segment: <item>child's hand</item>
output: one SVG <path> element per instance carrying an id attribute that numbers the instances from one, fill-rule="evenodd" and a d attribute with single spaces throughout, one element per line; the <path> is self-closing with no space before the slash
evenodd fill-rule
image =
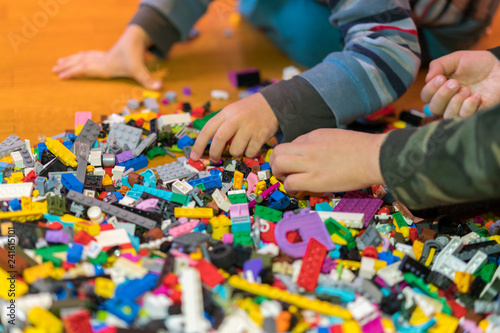
<path id="1" fill-rule="evenodd" d="M 424 102 L 429 103 L 430 110 L 433 114 L 447 118 L 470 116 L 477 111 L 500 103 L 500 62 L 490 51 L 459 51 L 435 60 L 430 63 L 429 71 L 426 77 L 426 84 L 421 93 L 421 97 Z"/>
<path id="2" fill-rule="evenodd" d="M 380 148 L 385 135 L 376 135 L 337 129 L 319 129 L 299 137 L 292 142 L 276 146 L 270 158 L 270 163 L 273 175 L 284 180 L 284 185 L 287 191 L 337 192 L 360 189 L 371 185 L 384 183 L 381 173 L 379 163 Z"/>
<path id="3" fill-rule="evenodd" d="M 98 51 L 88 51 L 82 52 L 66 57 L 58 59 L 57 63 L 53 68 L 53 72 L 58 74 L 60 79 L 66 79 L 86 77 L 93 78 L 102 78 L 106 79 L 110 78 L 121 77 L 133 78 L 147 89 L 157 90 L 162 88 L 162 82 L 153 78 L 145 65 L 144 57 L 147 49 L 152 42 L 148 36 L 142 28 L 136 25 L 129 25 L 115 45 L 111 49 L 106 52 Z"/>
<path id="4" fill-rule="evenodd" d="M 190 159 L 197 160 L 203 155 L 204 150 L 212 138 L 213 138 L 210 148 L 210 159 L 215 162 L 219 162 L 223 151 L 227 143 L 233 138 L 229 151 L 232 156 L 237 157 L 241 157 L 244 153 L 248 157 L 253 157 L 258 154 L 261 148 L 278 130 L 278 122 L 270 106 L 260 93 L 256 93 L 226 107 L 215 116 L 209 120 L 200 133 L 193 147 Z"/>

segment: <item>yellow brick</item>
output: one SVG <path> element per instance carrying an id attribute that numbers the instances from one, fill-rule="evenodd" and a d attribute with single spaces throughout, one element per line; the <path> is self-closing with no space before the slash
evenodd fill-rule
<path id="1" fill-rule="evenodd" d="M 359 325 L 356 321 L 352 320 L 348 320 L 342 324 L 342 332 L 357 333 L 362 333 L 361 327 Z"/>
<path id="2" fill-rule="evenodd" d="M 28 292 L 28 285 L 22 281 L 17 279 L 14 281 L 8 280 L 13 276 L 7 272 L 0 268 L 0 298 L 7 300 L 14 299 L 23 295 Z M 12 281 L 15 286 L 10 285 Z"/>
<path id="3" fill-rule="evenodd" d="M 261 194 L 267 188 L 266 183 L 265 181 L 261 181 L 257 183 L 255 188 L 254 193 L 257 195 Z"/>
<path id="4" fill-rule="evenodd" d="M 189 208 L 175 207 L 174 210 L 174 214 L 176 218 L 181 217 L 191 218 L 193 219 L 208 218 L 212 218 L 213 216 L 213 209 L 211 208 Z"/>
<path id="5" fill-rule="evenodd" d="M 243 178 L 244 174 L 241 172 L 236 170 L 234 173 L 233 186 L 236 189 L 242 189 L 243 182 Z"/>
<path id="6" fill-rule="evenodd" d="M 115 285 L 113 281 L 110 279 L 101 277 L 97 277 L 95 280 L 95 291 L 96 295 L 106 298 L 112 298 L 114 294 L 115 289 Z"/>
<path id="7" fill-rule="evenodd" d="M 40 278 L 45 278 L 49 277 L 52 273 L 54 269 L 53 264 L 53 263 L 49 261 L 47 262 L 36 266 L 30 267 L 28 268 L 23 271 L 23 277 L 25 281 L 29 284 L 33 283 L 35 281 Z"/>
<path id="8" fill-rule="evenodd" d="M 270 158 L 271 155 L 274 149 L 269 149 L 266 154 L 264 160 L 265 158 L 265 162 L 269 162 Z"/>
<path id="9" fill-rule="evenodd" d="M 420 261 L 420 257 L 421 258 L 424 246 L 424 243 L 420 241 L 416 240 L 413 244 L 413 250 L 417 261 Z"/>
<path id="10" fill-rule="evenodd" d="M 88 233 L 92 236 L 98 235 L 100 232 L 100 227 L 98 224 L 88 221 L 81 221 L 74 224 L 74 226 L 75 234 L 82 230 L 86 231 Z"/>
<path id="11" fill-rule="evenodd" d="M 60 142 L 58 140 L 54 140 L 51 138 L 47 138 L 46 143 L 47 147 L 49 150 L 51 152 L 61 160 L 66 166 L 77 167 L 78 163 L 76 161 L 76 156 Z"/>
<path id="12" fill-rule="evenodd" d="M 418 305 L 413 312 L 413 313 L 409 321 L 409 324 L 414 326 L 418 326 L 424 324 L 425 322 L 429 321 L 430 318 L 426 316 L 422 310 Z"/>
<path id="13" fill-rule="evenodd" d="M 44 329 L 46 333 L 63 333 L 63 326 L 62 321 L 50 312 L 40 307 L 35 307 L 29 311 L 28 316 L 28 321 L 36 327 L 39 328 Z"/>
<path id="14" fill-rule="evenodd" d="M 437 321 L 436 325 L 435 325 L 426 332 L 430 333 L 453 333 L 457 330 L 459 322 L 457 318 L 447 315 L 443 313 L 436 313 L 435 318 Z"/>
<path id="15" fill-rule="evenodd" d="M 462 292 L 463 293 L 468 293 L 470 288 L 470 286 L 475 276 L 469 273 L 468 273 L 457 271 L 455 274 L 454 280 L 457 286 L 458 291 Z"/>
<path id="16" fill-rule="evenodd" d="M 274 176 L 273 175 L 270 179 L 270 183 L 273 185 L 278 182 L 279 182 L 280 185 L 278 189 L 282 192 L 285 193 L 286 193 L 286 191 L 283 184 Z"/>
<path id="17" fill-rule="evenodd" d="M 1 235 L 6 236 L 9 234 L 9 230 L 14 230 L 13 223 L 11 222 L 5 222 L 0 225 L 0 227 Z"/>

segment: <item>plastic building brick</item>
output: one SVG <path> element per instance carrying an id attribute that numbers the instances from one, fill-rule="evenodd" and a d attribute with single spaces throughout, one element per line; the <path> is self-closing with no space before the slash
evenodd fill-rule
<path id="1" fill-rule="evenodd" d="M 61 176 L 61 182 L 68 190 L 72 190 L 81 193 L 83 192 L 83 184 L 72 174 L 70 173 L 66 173 Z"/>
<path id="2" fill-rule="evenodd" d="M 307 297 L 295 294 L 291 294 L 278 288 L 263 284 L 251 283 L 234 274 L 228 280 L 229 284 L 235 288 L 258 295 L 288 303 L 296 306 L 300 308 L 312 310 L 323 314 L 335 316 L 345 319 L 351 319 L 352 317 L 351 313 L 339 306 L 330 303 L 317 300 L 312 301 Z"/>
<path id="3" fill-rule="evenodd" d="M 364 233 L 356 239 L 357 248 L 360 250 L 364 250 L 367 246 L 371 246 L 375 247 L 379 246 L 382 242 L 382 239 L 376 228 L 372 225 L 371 225 L 366 228 Z"/>
<path id="4" fill-rule="evenodd" d="M 227 217 L 226 216 L 221 214 L 222 215 L 212 217 L 210 220 L 210 223 L 212 227 L 212 237 L 215 239 L 221 240 L 224 233 L 230 233 L 231 220 Z"/>
<path id="5" fill-rule="evenodd" d="M 63 316 L 62 318 L 64 329 L 66 333 L 91 333 L 92 331 L 90 323 L 91 316 L 88 310 L 82 309 Z"/>
<path id="6" fill-rule="evenodd" d="M 93 146 L 101 130 L 100 125 L 94 122 L 89 118 L 88 118 L 85 123 L 82 129 L 74 142 L 72 150 L 77 156 L 75 149 L 80 143 L 86 144 L 89 148 Z"/>
<path id="7" fill-rule="evenodd" d="M 250 87 L 257 86 L 260 82 L 260 74 L 257 68 L 249 68 L 242 70 L 229 72 L 228 75 L 229 80 L 234 87 Z"/>
<path id="8" fill-rule="evenodd" d="M 219 208 L 226 212 L 228 212 L 230 208 L 231 204 L 231 203 L 227 197 L 221 190 L 217 189 L 212 193 L 212 197 Z"/>
<path id="9" fill-rule="evenodd" d="M 189 196 L 162 190 L 154 188 L 147 187 L 142 185 L 135 184 L 132 189 L 134 191 L 149 193 L 158 197 L 165 200 L 177 203 L 184 205 L 188 203 L 189 201 Z"/>
<path id="10" fill-rule="evenodd" d="M 330 218 L 334 219 L 335 221 L 343 223 L 349 228 L 361 229 L 364 225 L 364 213 L 347 213 L 328 211 L 319 211 L 317 212 L 322 220 L 325 221 Z"/>
<path id="11" fill-rule="evenodd" d="M 34 168 L 35 164 L 31 152 L 27 150 L 29 149 L 22 149 L 18 151 L 22 159 L 25 168 Z"/>
<path id="12" fill-rule="evenodd" d="M 0 184 L 0 201 L 8 201 L 14 199 L 21 199 L 21 197 L 31 197 L 33 189 L 33 183 L 27 183 L 4 184 Z"/>
<path id="13" fill-rule="evenodd" d="M 327 250 L 325 246 L 317 241 L 313 238 L 310 238 L 309 243 L 307 247 L 306 252 L 303 258 L 301 269 L 299 275 L 297 279 L 297 284 L 302 287 L 307 291 L 311 292 L 315 290 L 317 286 L 318 277 L 321 271 L 321 268 L 327 252 Z"/>
<path id="14" fill-rule="evenodd" d="M 303 257 L 306 251 L 308 243 L 311 238 L 315 238 L 319 242 L 326 246 L 327 250 L 331 250 L 335 248 L 335 246 L 331 239 L 327 229 L 319 217 L 317 213 L 305 213 L 284 218 L 276 225 L 275 232 L 275 237 L 278 244 L 284 252 L 293 258 L 298 258 Z M 303 241 L 295 243 L 290 243 L 286 237 L 287 233 L 293 231 L 297 231 Z"/>
<path id="15" fill-rule="evenodd" d="M 100 150 L 91 150 L 89 156 L 88 160 L 91 165 L 98 167 L 102 165 L 102 151 Z"/>
<path id="16" fill-rule="evenodd" d="M 156 226 L 156 222 L 138 215 L 130 213 L 120 208 L 105 203 L 99 200 L 85 196 L 84 195 L 71 190 L 67 195 L 67 199 L 77 203 L 86 207 L 96 206 L 100 208 L 105 213 L 119 218 L 139 225 L 148 229 L 154 228 Z"/>
<path id="17" fill-rule="evenodd" d="M 116 164 L 120 164 L 124 162 L 128 161 L 134 158 L 134 155 L 132 151 L 130 150 L 126 150 L 128 151 L 125 151 L 116 155 L 115 158 Z"/>
<path id="18" fill-rule="evenodd" d="M 117 164 L 119 166 L 124 166 L 126 170 L 130 169 L 137 170 L 135 171 L 145 168 L 148 164 L 148 160 L 146 156 L 144 155 L 139 155 L 139 156 L 121 163 Z"/>
<path id="19" fill-rule="evenodd" d="M 182 289 L 182 311 L 184 315 L 184 325 L 183 332 L 190 333 L 199 333 L 208 332 L 210 325 L 204 316 L 202 290 L 200 278 L 200 274 L 195 268 L 186 268 L 181 272 L 180 281 Z"/>
<path id="20" fill-rule="evenodd" d="M 47 147 L 50 151 L 53 154 L 60 159 L 60 160 L 64 165 L 72 167 L 77 167 L 76 156 L 67 148 L 60 142 L 51 138 L 47 138 L 46 143 Z"/>
<path id="21" fill-rule="evenodd" d="M 273 222 L 278 222 L 282 219 L 283 215 L 284 214 L 280 211 L 273 209 L 260 205 L 256 205 L 254 215 L 258 216 L 262 219 Z"/>
<path id="22" fill-rule="evenodd" d="M 335 235 L 339 236 L 342 240 L 344 240 L 347 246 L 347 249 L 353 249 L 356 245 L 354 238 L 349 230 L 334 220 L 330 218 L 325 221 L 325 225 L 327 230 L 330 235 Z"/>
<path id="23" fill-rule="evenodd" d="M 27 317 L 28 321 L 36 327 L 48 333 L 63 333 L 63 326 L 62 321 L 50 312 L 40 307 L 33 307 L 29 312 Z"/>
<path id="24" fill-rule="evenodd" d="M 194 266 L 198 271 L 200 275 L 201 281 L 206 285 L 211 288 L 213 288 L 217 285 L 223 283 L 226 279 L 218 270 L 215 266 L 206 260 L 202 259 Z"/>
<path id="25" fill-rule="evenodd" d="M 188 126 L 191 122 L 191 117 L 189 113 L 177 113 L 179 114 L 174 114 L 164 115 L 158 118 L 158 126 L 160 130 L 164 130 L 168 127 L 172 128 L 180 126 Z"/>
<path id="26" fill-rule="evenodd" d="M 22 211 L 8 212 L 0 212 L 0 219 L 8 219 L 21 222 L 32 221 L 43 218 L 43 214 L 47 213 L 47 204 L 44 202 L 32 202 L 31 197 L 21 197 Z"/>
<path id="27" fill-rule="evenodd" d="M 194 189 L 193 188 L 190 184 L 183 180 L 183 181 L 176 180 L 172 185 L 172 191 L 175 193 L 186 195 L 189 195 L 189 192 Z"/>
<path id="28" fill-rule="evenodd" d="M 159 111 L 159 106 L 158 102 L 155 98 L 149 97 L 148 97 L 143 100 L 143 104 L 145 108 L 153 112 L 158 113 Z"/>
<path id="29" fill-rule="evenodd" d="M 115 144 L 125 150 L 130 149 L 132 150 L 136 148 L 140 140 L 142 135 L 142 131 L 141 129 L 123 124 L 114 124 L 111 128 L 107 141 L 108 143 Z"/>
<path id="30" fill-rule="evenodd" d="M 247 203 L 247 196 L 244 190 L 234 190 L 232 191 L 228 191 L 227 193 L 229 201 L 233 204 L 240 204 Z"/>
<path id="31" fill-rule="evenodd" d="M 75 129 L 79 127 L 80 126 L 84 126 L 88 120 L 92 119 L 92 112 L 84 111 L 77 111 L 79 112 L 75 112 L 75 120 L 74 127 Z"/>
<path id="32" fill-rule="evenodd" d="M 365 221 L 364 226 L 366 227 L 381 206 L 383 201 L 379 199 L 360 199 L 354 198 L 350 199 L 342 198 L 332 211 L 336 212 L 359 213 L 365 213 Z"/>
<path id="33" fill-rule="evenodd" d="M 212 218 L 213 216 L 213 209 L 209 208 L 187 208 L 175 207 L 174 211 L 175 215 L 176 218 L 183 217 L 185 217 L 195 219 L 208 218 Z"/>
<path id="34" fill-rule="evenodd" d="M 156 141 L 157 137 L 158 136 L 154 133 L 151 134 L 149 134 L 146 138 L 145 137 L 137 147 L 133 149 L 133 152 L 134 156 L 139 156 L 144 150 L 150 146 Z"/>
<path id="35" fill-rule="evenodd" d="M 277 182 L 259 194 L 259 196 L 263 199 L 267 199 L 275 190 L 279 188 L 281 184 L 278 182 Z M 249 204 L 249 208 L 253 208 L 256 204 L 256 201 L 254 200 L 252 200 Z"/>
<path id="36" fill-rule="evenodd" d="M 159 175 L 161 180 L 165 183 L 172 180 L 177 179 L 181 179 L 189 177 L 195 174 L 192 170 L 187 168 L 183 163 L 177 161 L 177 162 L 168 163 L 160 166 L 156 167 L 155 168 Z"/>
<path id="37" fill-rule="evenodd" d="M 46 234 L 45 235 L 45 239 L 47 242 L 68 244 L 71 240 L 71 236 L 67 233 L 62 230 L 47 230 Z"/>
<path id="38" fill-rule="evenodd" d="M 23 141 L 19 140 L 19 137 L 14 135 L 10 135 L 10 136 L 6 138 L 3 142 L 0 143 L 0 158 L 2 158 L 10 155 L 11 152 L 22 149 L 25 147 L 25 143 Z"/>
<path id="39" fill-rule="evenodd" d="M 198 178 L 200 179 L 192 180 L 188 181 L 189 184 L 194 187 L 199 185 L 202 184 L 206 188 L 204 189 L 209 189 L 217 187 L 222 187 L 222 185 L 221 180 L 219 176 L 207 176 L 209 177 Z"/>

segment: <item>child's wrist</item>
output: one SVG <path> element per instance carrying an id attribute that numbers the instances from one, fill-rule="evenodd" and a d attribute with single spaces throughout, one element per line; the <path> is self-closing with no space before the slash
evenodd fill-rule
<path id="1" fill-rule="evenodd" d="M 365 177 L 369 184 L 373 185 L 378 184 L 383 184 L 384 182 L 380 165 L 380 153 L 381 147 L 385 139 L 386 134 L 377 134 L 372 136 L 369 144 L 367 144 L 365 153 L 366 163 L 367 167 L 365 171 Z"/>
<path id="2" fill-rule="evenodd" d="M 135 42 L 139 43 L 141 46 L 147 49 L 153 45 L 153 41 L 150 37 L 142 27 L 136 24 L 129 24 L 124 32 L 124 36 L 125 35 Z"/>

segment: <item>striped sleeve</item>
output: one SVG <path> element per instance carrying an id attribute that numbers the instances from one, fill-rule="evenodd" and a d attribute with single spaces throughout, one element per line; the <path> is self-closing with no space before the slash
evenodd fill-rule
<path id="1" fill-rule="evenodd" d="M 199 18 L 206 12 L 208 5 L 212 0 L 142 0 L 140 4 L 153 8 L 163 15 L 176 29 L 180 35 L 181 41 L 186 40 L 191 29 Z"/>
<path id="2" fill-rule="evenodd" d="M 346 124 L 358 118 L 363 117 L 391 103 L 403 94 L 414 81 L 420 65 L 420 49 L 415 25 L 411 18 L 411 11 L 407 0 L 330 0 L 329 5 L 332 11 L 331 22 L 342 31 L 345 46 L 342 52 L 334 52 L 327 56 L 322 63 L 301 74 L 321 96 L 335 116 L 338 125 Z"/>

